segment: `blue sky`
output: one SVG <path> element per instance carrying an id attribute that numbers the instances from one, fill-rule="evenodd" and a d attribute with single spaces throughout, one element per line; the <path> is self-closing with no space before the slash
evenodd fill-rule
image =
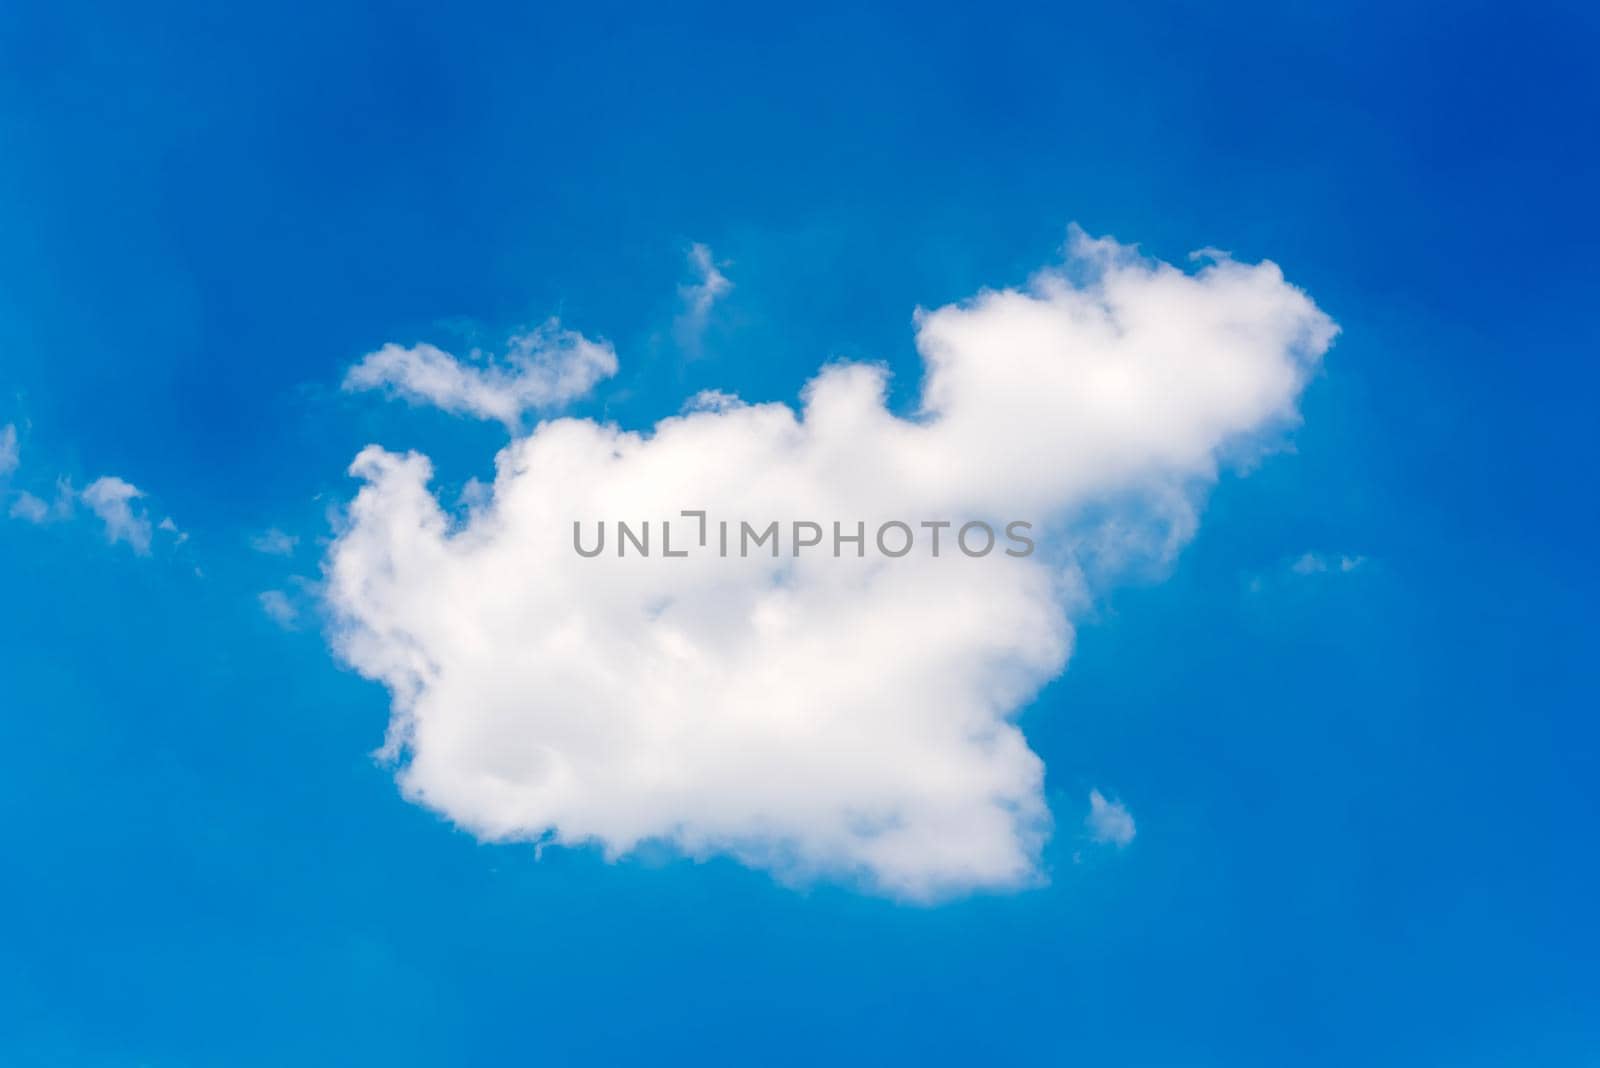
<path id="1" fill-rule="evenodd" d="M 0 1061 L 26 1064 L 959 1062 L 1143 1065 L 1588 1064 L 1600 1053 L 1597 801 L 1594 351 L 1595 15 L 1579 6 L 1120 8 L 808 12 L 782 18 L 735 10 L 536 12 L 510 7 L 131 8 L 23 3 L 0 12 L 0 414 L 20 438 L 8 496 L 119 475 L 183 530 L 139 556 L 86 515 L 56 523 L 0 522 Z M 1204 245 L 1275 262 L 1341 326 L 1286 448 L 1209 492 L 1197 534 L 1164 576 L 1109 590 L 1080 623 L 1071 665 L 1020 713 L 1055 820 L 1040 886 L 915 905 L 823 878 L 795 888 L 731 859 L 486 844 L 398 795 L 392 768 L 372 759 L 389 718 L 389 694 L 338 662 L 315 621 L 285 631 L 263 613 L 258 594 L 317 577 L 333 510 L 357 491 L 345 468 L 368 442 L 427 451 L 447 492 L 490 475 L 502 428 L 339 390 L 346 369 L 379 344 L 500 333 L 550 317 L 614 344 L 621 369 L 574 410 L 643 429 L 703 388 L 789 403 L 824 359 L 882 359 L 895 372 L 890 403 L 910 406 L 919 380 L 911 314 L 1024 280 L 1057 257 L 1071 221 L 1175 263 Z M 675 330 L 692 243 L 706 243 L 733 281 L 691 348 Z M 1139 833 L 1120 850 L 1085 839 L 1089 790 L 1125 801 Z M 300 539 L 288 557 L 251 548 L 271 528 Z"/>

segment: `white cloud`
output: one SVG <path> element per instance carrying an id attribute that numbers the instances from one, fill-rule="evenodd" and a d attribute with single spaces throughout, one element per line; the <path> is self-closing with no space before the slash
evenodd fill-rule
<path id="1" fill-rule="evenodd" d="M 1306 552 L 1291 565 L 1291 569 L 1295 574 L 1306 575 L 1335 571 L 1343 573 L 1349 573 L 1361 567 L 1367 560 L 1363 555 L 1325 555 L 1314 552 Z"/>
<path id="2" fill-rule="evenodd" d="M 19 449 L 16 429 L 14 424 L 7 424 L 0 428 L 0 477 L 4 477 L 15 471 L 19 464 Z"/>
<path id="3" fill-rule="evenodd" d="M 697 282 L 679 286 L 679 295 L 684 305 L 676 324 L 679 342 L 689 349 L 698 349 L 714 303 L 733 288 L 731 280 L 719 270 L 709 247 L 701 243 L 695 243 L 690 248 L 688 258 L 691 267 L 697 275 Z"/>
<path id="4" fill-rule="evenodd" d="M 36 524 L 41 524 L 47 521 L 50 516 L 50 509 L 46 502 L 38 497 L 25 491 L 20 491 L 9 510 L 9 516 Z"/>
<path id="5" fill-rule="evenodd" d="M 80 493 L 65 475 L 57 478 L 54 500 L 48 501 L 31 492 L 18 489 L 7 512 L 9 517 L 37 525 L 73 519 L 80 502 L 102 521 L 108 543 L 127 542 L 138 555 L 147 555 L 150 549 L 153 530 L 158 529 L 173 536 L 175 543 L 180 544 L 188 538 L 170 517 L 164 518 L 154 529 L 147 511 L 135 503 L 146 495 L 130 483 L 116 476 L 99 477 Z M 16 453 L 13 428 L 9 426 L 0 435 L 0 455 L 8 449 L 14 461 Z"/>
<path id="6" fill-rule="evenodd" d="M 95 480 L 81 493 L 81 499 L 102 522 L 109 542 L 125 541 L 140 555 L 149 553 L 152 530 L 148 516 L 141 510 L 135 511 L 132 503 L 145 495 L 134 486 L 116 476 L 105 476 Z"/>
<path id="7" fill-rule="evenodd" d="M 551 319 L 535 330 L 511 337 L 505 355 L 488 357 L 474 349 L 466 362 L 427 343 L 406 347 L 391 343 L 368 355 L 350 369 L 343 382 L 344 391 L 380 389 L 414 403 L 429 403 L 449 412 L 498 421 L 515 431 L 527 411 L 554 409 L 587 393 L 600 381 L 617 372 L 616 353 L 607 341 L 592 341 Z"/>
<path id="8" fill-rule="evenodd" d="M 187 541 L 189 536 L 187 532 L 181 530 L 171 517 L 164 517 L 157 525 L 157 529 L 171 536 L 175 545 L 180 545 Z"/>
<path id="9" fill-rule="evenodd" d="M 1092 789 L 1089 796 L 1090 810 L 1085 819 L 1085 825 L 1093 841 L 1104 844 L 1112 844 L 1124 848 L 1134 840 L 1136 833 L 1135 820 L 1121 801 L 1109 801 L 1096 789 Z"/>
<path id="10" fill-rule="evenodd" d="M 1071 614 L 1115 571 L 1168 555 L 1193 531 L 1198 502 L 1226 459 L 1297 421 L 1297 399 L 1337 328 L 1269 262 L 1251 266 L 1222 257 L 1190 274 L 1074 232 L 1066 267 L 1040 272 L 1025 289 L 999 290 L 916 316 L 916 343 L 926 365 L 919 412 L 903 419 L 885 408 L 886 371 L 859 363 L 826 366 L 803 390 L 804 407 L 722 402 L 666 419 L 646 434 L 569 418 L 544 423 L 500 452 L 491 496 L 449 516 L 430 490 L 428 458 L 367 447 L 350 469 L 364 481 L 324 565 L 337 654 L 393 692 L 389 739 L 403 793 L 485 839 L 598 844 L 612 857 L 661 839 L 697 856 L 721 851 L 794 880 L 826 875 L 859 880 L 880 893 L 918 899 L 1032 883 L 1051 820 L 1043 798 L 1043 766 L 1012 719 L 1065 666 L 1073 640 Z M 907 557 L 809 555 L 660 558 L 660 520 L 704 508 L 713 520 L 908 521 L 1031 520 L 1039 552 L 1024 559 L 945 552 L 935 559 L 925 537 Z M 657 556 L 579 558 L 572 546 L 573 521 L 654 519 Z M 683 519 L 671 529 L 678 546 L 695 527 Z"/>
<path id="11" fill-rule="evenodd" d="M 1326 562 L 1317 554 L 1308 552 L 1291 564 L 1291 570 L 1298 574 L 1311 574 L 1326 571 Z"/>
<path id="12" fill-rule="evenodd" d="M 721 411 L 744 406 L 744 402 L 735 395 L 719 390 L 709 389 L 698 392 L 685 403 L 680 414 L 686 414 L 699 411 Z"/>
<path id="13" fill-rule="evenodd" d="M 256 551 L 267 555 L 288 556 L 293 554 L 298 543 L 298 538 L 275 528 L 271 528 L 254 537 L 251 542 L 251 547 Z"/>
<path id="14" fill-rule="evenodd" d="M 268 590 L 259 594 L 258 601 L 265 614 L 281 627 L 287 630 L 294 629 L 298 621 L 298 612 L 288 595 L 283 590 Z"/>

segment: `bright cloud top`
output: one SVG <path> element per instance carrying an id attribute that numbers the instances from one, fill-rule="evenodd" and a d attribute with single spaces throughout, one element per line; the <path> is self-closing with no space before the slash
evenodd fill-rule
<path id="1" fill-rule="evenodd" d="M 1012 719 L 1066 663 L 1074 634 L 1069 620 L 1102 570 L 1164 555 L 1190 532 L 1199 499 L 1227 459 L 1297 419 L 1297 399 L 1337 329 L 1271 262 L 1249 265 L 1218 256 L 1192 274 L 1139 257 L 1132 248 L 1074 233 L 1066 265 L 1040 272 L 1025 289 L 1002 289 L 916 316 L 916 342 L 926 367 L 919 413 L 904 419 L 885 408 L 885 369 L 861 364 L 830 364 L 805 386 L 802 409 L 721 398 L 638 433 L 579 419 L 547 421 L 500 452 L 492 491 L 450 515 L 429 490 L 429 460 L 368 446 L 351 467 L 364 484 L 325 563 L 337 653 L 394 696 L 389 746 L 404 793 L 487 840 L 598 844 L 613 857 L 655 838 L 697 855 L 724 852 L 788 878 L 845 877 L 887 894 L 919 900 L 1035 882 L 1050 820 L 1043 798 L 1043 766 Z M 905 558 L 696 554 L 684 559 L 574 553 L 573 522 L 676 519 L 682 509 L 705 509 L 713 519 L 860 521 L 1031 520 L 1040 551 L 1026 559 L 931 554 L 925 539 Z"/>
<path id="2" fill-rule="evenodd" d="M 1136 834 L 1135 820 L 1121 801 L 1108 801 L 1097 788 L 1090 791 L 1090 811 L 1085 820 L 1085 825 L 1093 841 L 1104 844 L 1112 844 L 1123 848 L 1132 842 Z"/>
<path id="3" fill-rule="evenodd" d="M 368 355 L 351 368 L 342 383 L 346 392 L 379 389 L 415 403 L 429 403 L 447 411 L 500 422 L 515 431 L 526 412 L 553 409 L 581 396 L 617 370 L 617 358 L 610 343 L 591 340 L 574 331 L 562 329 L 554 318 L 533 331 L 512 336 L 502 356 L 488 356 L 474 349 L 466 362 L 428 343 L 407 347 L 391 343 Z"/>

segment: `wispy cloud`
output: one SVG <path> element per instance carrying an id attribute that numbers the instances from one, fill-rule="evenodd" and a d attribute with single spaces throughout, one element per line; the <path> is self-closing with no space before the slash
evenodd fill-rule
<path id="1" fill-rule="evenodd" d="M 702 243 L 694 243 L 688 253 L 689 266 L 697 275 L 695 282 L 678 286 L 683 308 L 676 322 L 676 332 L 680 345 L 691 351 L 699 350 L 713 305 L 733 288 L 733 283 L 717 266 L 710 248 Z"/>
<path id="2" fill-rule="evenodd" d="M 1120 848 L 1129 845 L 1136 837 L 1136 824 L 1131 814 L 1122 802 L 1109 800 L 1097 789 L 1091 789 L 1089 797 L 1090 810 L 1085 819 L 1085 826 L 1094 842 L 1105 844 L 1113 844 Z"/>
<path id="3" fill-rule="evenodd" d="M 251 538 L 251 546 L 255 551 L 263 554 L 287 557 L 293 555 L 299 541 L 298 537 L 289 534 L 276 528 L 271 528 Z"/>
<path id="4" fill-rule="evenodd" d="M 258 602 L 264 613 L 279 626 L 287 630 L 295 629 L 298 623 L 299 613 L 287 593 L 280 589 L 266 590 L 258 595 Z"/>
<path id="5" fill-rule="evenodd" d="M 1306 575 L 1328 572 L 1348 573 L 1357 570 L 1367 561 L 1362 555 L 1324 554 L 1307 551 L 1289 567 L 1295 574 Z"/>
<path id="6" fill-rule="evenodd" d="M 29 492 L 20 491 L 9 509 L 9 517 L 40 525 L 50 518 L 50 507 L 45 501 Z"/>
<path id="7" fill-rule="evenodd" d="M 81 494 L 82 501 L 102 522 L 109 542 L 125 541 L 140 555 L 148 554 L 152 535 L 152 525 L 145 511 L 134 503 L 145 494 L 129 482 L 114 476 L 105 476 L 95 480 Z"/>
<path id="8" fill-rule="evenodd" d="M 617 357 L 609 342 L 591 340 L 551 319 L 536 329 L 511 336 L 504 353 L 492 356 L 474 348 L 464 360 L 425 342 L 408 347 L 390 343 L 364 357 L 348 371 L 341 386 L 345 391 L 380 390 L 413 403 L 430 404 L 448 412 L 500 422 L 515 432 L 527 412 L 555 409 L 586 394 L 599 382 L 617 372 Z"/>
<path id="9" fill-rule="evenodd" d="M 107 541 L 112 544 L 126 543 L 140 556 L 149 555 L 155 530 L 169 535 L 175 544 L 182 544 L 189 537 L 170 516 L 154 524 L 143 504 L 146 494 L 128 481 L 116 476 L 103 476 L 94 480 L 82 491 L 76 490 L 68 477 L 61 476 L 56 481 L 54 498 L 49 501 L 29 491 L 19 490 L 7 510 L 8 517 L 37 525 L 70 520 L 77 516 L 80 504 L 101 522 Z"/>
<path id="10" fill-rule="evenodd" d="M 9 510 L 9 516 L 35 524 L 40 524 L 68 519 L 73 516 L 78 502 L 78 494 L 69 479 L 63 476 L 57 479 L 53 498 L 49 502 L 29 491 L 18 491 L 15 500 Z"/>
<path id="11" fill-rule="evenodd" d="M 6 424 L 0 431 L 0 477 L 8 476 L 19 467 L 19 449 L 17 432 L 14 424 Z"/>

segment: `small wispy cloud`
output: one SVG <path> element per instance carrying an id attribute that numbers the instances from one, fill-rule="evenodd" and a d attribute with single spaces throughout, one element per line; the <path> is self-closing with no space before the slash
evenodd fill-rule
<path id="1" fill-rule="evenodd" d="M 50 518 L 50 507 L 43 499 L 25 491 L 20 491 L 12 504 L 8 513 L 10 517 L 23 520 L 35 524 L 42 524 Z"/>
<path id="2" fill-rule="evenodd" d="M 14 424 L 7 424 L 0 428 L 0 477 L 4 477 L 15 471 L 19 465 L 19 449 L 17 432 Z"/>
<path id="3" fill-rule="evenodd" d="M 1097 789 L 1090 789 L 1090 810 L 1085 819 L 1085 826 L 1094 842 L 1105 844 L 1113 844 L 1120 848 L 1129 845 L 1136 837 L 1136 824 L 1131 814 L 1122 802 L 1109 800 Z"/>
<path id="4" fill-rule="evenodd" d="M 1361 555 L 1325 554 L 1308 551 L 1296 560 L 1290 568 L 1295 574 L 1306 575 L 1329 572 L 1348 573 L 1356 570 L 1366 563 L 1366 557 Z"/>
<path id="5" fill-rule="evenodd" d="M 678 286 L 683 308 L 676 322 L 676 331 L 680 345 L 692 351 L 698 351 L 713 305 L 733 288 L 733 283 L 717 266 L 710 248 L 702 243 L 694 243 L 689 250 L 688 261 L 698 278 L 695 282 Z"/>
<path id="6" fill-rule="evenodd" d="M 56 478 L 53 500 L 19 487 L 10 494 L 10 504 L 4 508 L 7 517 L 36 525 L 71 520 L 78 514 L 80 505 L 101 521 L 108 544 L 127 543 L 137 555 L 149 555 L 154 533 L 158 530 L 169 535 L 180 545 L 188 537 L 169 516 L 154 524 L 143 502 L 146 495 L 128 480 L 112 475 L 98 477 L 80 492 L 75 488 L 71 479 L 64 475 Z M 0 427 L 0 477 L 9 476 L 19 468 L 18 434 L 14 423 Z"/>
<path id="7" fill-rule="evenodd" d="M 704 412 L 725 412 L 745 406 L 745 402 L 735 394 L 715 389 L 709 389 L 698 392 L 683 405 L 683 413 Z"/>
<path id="8" fill-rule="evenodd" d="M 447 412 L 498 421 L 515 433 L 526 412 L 556 408 L 588 393 L 598 382 L 617 373 L 617 355 L 609 342 L 591 340 L 576 331 L 564 329 L 554 317 L 536 329 L 510 337 L 505 353 L 492 356 L 474 348 L 464 360 L 425 342 L 408 347 L 390 343 L 364 357 L 348 371 L 341 386 L 345 392 L 380 390 L 410 402 L 430 404 Z"/>
<path id="9" fill-rule="evenodd" d="M 125 541 L 141 556 L 149 553 L 153 527 L 145 511 L 133 503 L 145 495 L 129 482 L 114 476 L 103 476 L 91 483 L 81 494 L 82 501 L 104 524 L 107 540 L 114 544 L 119 541 Z"/>
<path id="10" fill-rule="evenodd" d="M 1243 573 L 1244 589 L 1251 596 L 1260 596 L 1272 589 L 1313 588 L 1319 576 L 1331 576 L 1347 575 L 1368 567 L 1370 563 L 1368 556 L 1360 554 L 1307 551 L 1289 560 L 1280 559 L 1267 569 Z"/>
<path id="11" fill-rule="evenodd" d="M 71 518 L 75 512 L 79 495 L 68 478 L 61 476 L 56 480 L 56 491 L 53 499 L 48 501 L 33 493 L 19 490 L 8 512 L 10 517 L 23 520 L 37 525 Z"/>
<path id="12" fill-rule="evenodd" d="M 281 590 L 274 589 L 265 591 L 259 594 L 258 601 L 264 613 L 279 626 L 287 630 L 294 630 L 298 624 L 299 613 L 287 593 Z"/>
<path id="13" fill-rule="evenodd" d="M 251 548 L 255 551 L 263 554 L 288 557 L 294 554 L 299 538 L 276 528 L 271 528 L 251 538 Z"/>

